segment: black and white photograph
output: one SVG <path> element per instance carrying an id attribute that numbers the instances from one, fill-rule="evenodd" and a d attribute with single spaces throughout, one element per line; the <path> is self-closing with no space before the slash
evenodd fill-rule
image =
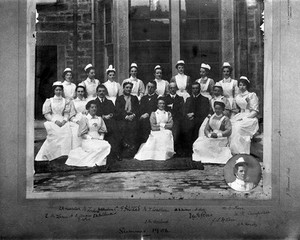
<path id="1" fill-rule="evenodd" d="M 0 190 L 0 238 L 7 239 L 294 239 L 299 239 L 300 200 L 299 126 L 298 101 L 300 50 L 300 3 L 296 0 L 0 0 L 0 70 L 2 78 L 0 92 L 1 99 Z"/>
<path id="2" fill-rule="evenodd" d="M 246 154 L 255 157 L 263 168 L 264 59 L 264 2 L 260 0 L 255 1 L 183 0 L 174 2 L 169 0 L 129 0 L 125 1 L 63 1 L 52 3 L 36 2 L 36 30 L 34 124 L 34 157 L 33 192 L 99 192 L 99 196 L 126 196 L 132 198 L 203 198 L 220 196 L 229 198 L 234 194 L 225 182 L 223 170 L 225 165 L 234 155 Z M 269 194 L 263 192 L 263 177 L 252 198 L 266 198 Z M 127 22 L 118 23 L 125 11 L 128 15 Z"/>

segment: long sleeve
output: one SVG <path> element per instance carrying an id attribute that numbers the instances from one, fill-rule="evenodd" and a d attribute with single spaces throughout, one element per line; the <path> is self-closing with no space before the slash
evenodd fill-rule
<path id="1" fill-rule="evenodd" d="M 78 119 L 76 118 L 76 114 L 77 114 L 74 103 L 73 101 L 70 101 L 70 120 L 75 123 L 80 119 Z"/>
<path id="2" fill-rule="evenodd" d="M 100 127 L 98 131 L 99 134 L 103 133 L 107 133 L 107 130 L 104 120 L 100 117 L 99 116 L 101 123 Z"/>
<path id="3" fill-rule="evenodd" d="M 78 133 L 78 137 L 82 137 L 84 138 L 88 137 L 86 136 L 88 132 L 88 119 L 85 117 L 81 119 L 79 123 Z"/>
<path id="4" fill-rule="evenodd" d="M 195 112 L 192 110 L 192 105 L 193 105 L 192 101 L 193 101 L 192 97 L 191 97 L 187 98 L 187 99 L 183 107 L 184 116 L 185 116 L 189 113 Z"/>
<path id="5" fill-rule="evenodd" d="M 154 131 L 158 131 L 160 130 L 160 126 L 156 124 L 158 123 L 157 122 L 155 112 L 152 112 L 150 116 L 150 121 L 151 129 Z"/>
<path id="6" fill-rule="evenodd" d="M 70 101 L 66 99 L 65 100 L 65 107 L 63 113 L 63 117 L 65 121 L 68 121 L 70 116 L 71 108 Z"/>
<path id="7" fill-rule="evenodd" d="M 236 97 L 239 92 L 238 81 L 233 79 L 232 81 L 234 81 L 233 86 L 233 97 Z"/>
<path id="8" fill-rule="evenodd" d="M 139 89 L 138 90 L 138 100 L 140 101 L 143 96 L 144 96 L 145 92 L 145 87 L 144 83 L 140 80 L 138 80 L 139 87 L 138 85 Z"/>
<path id="9" fill-rule="evenodd" d="M 166 129 L 167 129 L 171 130 L 173 126 L 173 121 L 172 116 L 170 112 L 168 112 L 168 120 L 164 127 Z"/>
<path id="10" fill-rule="evenodd" d="M 120 120 L 124 120 L 127 115 L 126 111 L 125 110 L 125 101 L 123 96 L 119 96 L 116 100 L 116 119 Z"/>
<path id="11" fill-rule="evenodd" d="M 51 105 L 51 101 L 50 99 L 46 99 L 46 100 L 43 105 L 42 111 L 44 116 L 47 119 L 45 120 L 52 121 L 52 112 Z"/>
<path id="12" fill-rule="evenodd" d="M 208 137 L 208 135 L 212 132 L 209 124 L 209 121 L 207 121 L 207 123 L 205 127 L 204 132 L 205 136 Z"/>
<path id="13" fill-rule="evenodd" d="M 211 96 L 213 96 L 213 88 L 215 84 L 214 80 L 209 78 L 209 84 L 208 89 L 207 89 Z"/>
<path id="14" fill-rule="evenodd" d="M 257 96 L 256 93 L 253 92 L 249 94 L 249 107 L 251 112 L 254 111 L 257 113 L 259 112 L 259 101 Z"/>
<path id="15" fill-rule="evenodd" d="M 230 136 L 232 131 L 232 127 L 231 122 L 228 117 L 224 117 L 226 118 L 222 121 L 222 125 L 224 126 L 224 131 L 222 131 L 222 136 L 224 137 L 228 137 Z"/>
<path id="16" fill-rule="evenodd" d="M 135 96 L 132 95 L 131 98 L 131 108 L 132 108 L 131 110 L 132 114 L 135 114 L 137 118 L 139 115 L 139 99 Z"/>
<path id="17" fill-rule="evenodd" d="M 187 91 L 191 96 L 192 92 L 192 84 L 190 76 L 187 76 L 186 92 Z"/>
<path id="18" fill-rule="evenodd" d="M 163 95 L 167 96 L 169 93 L 169 85 L 168 81 L 165 81 L 165 94 Z"/>

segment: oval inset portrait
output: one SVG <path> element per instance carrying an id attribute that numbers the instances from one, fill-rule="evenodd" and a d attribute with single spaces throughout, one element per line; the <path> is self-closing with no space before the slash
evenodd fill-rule
<path id="1" fill-rule="evenodd" d="M 224 168 L 224 174 L 225 180 L 230 187 L 235 190 L 244 192 L 249 191 L 253 189 L 257 186 L 260 181 L 262 173 L 261 170 L 261 166 L 257 159 L 250 155 L 244 154 L 238 154 L 229 159 Z"/>

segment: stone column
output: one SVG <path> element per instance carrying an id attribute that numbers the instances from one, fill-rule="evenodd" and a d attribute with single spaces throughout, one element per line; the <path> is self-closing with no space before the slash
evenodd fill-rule
<path id="1" fill-rule="evenodd" d="M 113 3 L 113 34 L 114 40 L 113 38 L 114 47 L 115 65 L 117 69 L 117 78 L 120 82 L 124 79 L 128 77 L 129 61 L 129 17 L 128 0 L 114 0 Z"/>
<path id="2" fill-rule="evenodd" d="M 177 72 L 175 68 L 175 66 L 177 62 L 180 58 L 180 9 L 179 0 L 175 0 L 171 1 L 171 39 L 172 59 L 172 74 L 173 76 L 177 74 Z"/>
<path id="3" fill-rule="evenodd" d="M 221 28 L 222 50 L 222 62 L 229 62 L 234 68 L 235 64 L 234 49 L 235 49 L 234 34 L 234 1 L 232 0 L 222 0 L 221 3 Z M 233 73 L 233 78 L 234 76 L 234 71 Z"/>

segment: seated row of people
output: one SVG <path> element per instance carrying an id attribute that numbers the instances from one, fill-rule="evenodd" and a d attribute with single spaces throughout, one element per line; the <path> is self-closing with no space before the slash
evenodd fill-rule
<path id="1" fill-rule="evenodd" d="M 77 131 L 85 140 L 102 140 L 98 137 L 92 139 L 95 132 L 106 132 L 104 139 L 108 141 L 111 146 L 111 155 L 114 159 L 118 159 L 120 155 L 133 157 L 141 143 L 140 149 L 134 158 L 141 160 L 153 159 L 164 160 L 172 157 L 175 152 L 180 150 L 180 145 L 188 154 L 192 154 L 192 144 L 194 149 L 193 160 L 205 162 L 210 153 L 211 161 L 225 164 L 231 154 L 227 144 L 228 136 L 232 153 L 250 153 L 250 139 L 258 129 L 258 123 L 256 117 L 258 110 L 258 100 L 255 93 L 248 93 L 249 80 L 242 76 L 239 83 L 240 91 L 233 102 L 234 107 L 231 111 L 237 113 L 230 122 L 228 116 L 229 108 L 227 99 L 222 96 L 222 84 L 216 84 L 213 88 L 214 96 L 209 102 L 208 98 L 203 96 L 200 91 L 200 85 L 197 81 L 192 84 L 192 93 L 185 103 L 182 97 L 177 94 L 178 90 L 176 83 L 172 81 L 169 86 L 169 94 L 164 98 L 159 98 L 155 91 L 158 84 L 154 81 L 149 82 L 147 86 L 147 94 L 141 98 L 140 105 L 138 98 L 131 93 L 134 84 L 130 81 L 123 83 L 123 95 L 116 98 L 115 105 L 106 97 L 108 93 L 105 85 L 97 85 L 97 98 L 90 104 L 86 106 L 90 113 L 85 121 L 83 117 L 86 113 L 84 107 L 88 101 L 83 96 L 85 89 L 84 84 L 76 87 L 77 97 L 72 101 L 62 97 L 63 83 L 55 82 L 53 86 L 55 97 L 47 99 L 43 107 L 43 113 L 48 121 L 44 124 L 47 131 L 47 138 L 35 160 L 52 160 L 63 155 L 69 155 L 68 164 L 72 156 L 84 156 L 84 151 L 89 152 L 85 146 L 94 145 L 81 142 L 77 135 Z M 205 129 L 205 136 L 198 130 L 206 117 L 208 122 L 204 125 Z M 97 118 L 98 123 L 88 124 L 93 118 Z M 97 164 L 107 158 L 102 156 L 103 159 L 95 162 L 91 161 L 91 164 Z M 80 165 L 79 161 L 86 161 L 79 157 L 74 165 Z M 86 135 L 87 129 L 91 129 L 92 135 Z M 173 145 L 173 138 L 175 142 L 175 151 Z M 86 139 L 84 135 L 92 137 Z M 110 149 L 106 144 L 106 150 Z M 222 160 L 217 160 L 219 156 Z"/>

